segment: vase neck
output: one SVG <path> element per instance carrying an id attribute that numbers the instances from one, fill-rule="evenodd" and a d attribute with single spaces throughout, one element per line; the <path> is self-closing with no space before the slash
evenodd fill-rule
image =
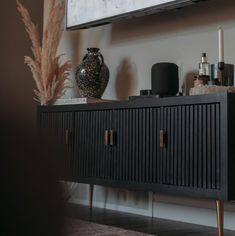
<path id="1" fill-rule="evenodd" d="M 87 48 L 88 53 L 98 53 L 100 49 L 98 48 Z"/>

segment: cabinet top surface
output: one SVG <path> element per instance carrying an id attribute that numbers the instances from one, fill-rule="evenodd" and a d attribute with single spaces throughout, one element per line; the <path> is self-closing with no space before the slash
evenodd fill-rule
<path id="1" fill-rule="evenodd" d="M 226 102 L 228 98 L 232 98 L 235 104 L 235 94 L 229 93 L 217 93 L 215 94 L 200 95 L 188 96 L 180 96 L 160 98 L 139 98 L 134 100 L 124 101 L 117 101 L 98 103 L 77 104 L 63 105 L 59 105 L 39 106 L 39 111 L 43 112 L 56 111 L 64 111 L 95 110 L 118 109 L 148 107 L 174 106 L 181 105 L 191 105 L 196 104 Z"/>

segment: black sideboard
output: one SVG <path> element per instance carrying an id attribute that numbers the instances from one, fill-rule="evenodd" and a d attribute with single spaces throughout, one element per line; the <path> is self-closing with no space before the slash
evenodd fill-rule
<path id="1" fill-rule="evenodd" d="M 212 199 L 216 200 L 219 231 L 219 235 L 223 235 L 223 200 L 235 200 L 235 147 L 234 143 L 235 137 L 235 94 L 227 93 L 183 97 L 155 98 L 137 99 L 132 101 L 52 106 L 39 106 L 38 119 L 41 128 L 47 129 L 53 132 L 58 143 L 65 146 L 68 154 L 65 163 L 69 173 L 65 180 L 90 184 L 91 196 L 90 204 L 92 204 L 93 185 L 99 185 L 157 192 Z"/>

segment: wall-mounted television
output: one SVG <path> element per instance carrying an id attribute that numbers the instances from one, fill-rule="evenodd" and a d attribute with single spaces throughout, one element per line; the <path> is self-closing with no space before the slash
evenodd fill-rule
<path id="1" fill-rule="evenodd" d="M 104 24 L 110 23 L 115 20 L 136 16 L 155 13 L 157 12 L 169 10 L 182 7 L 188 5 L 196 3 L 204 0 L 67 0 L 66 9 L 66 29 L 70 30 L 74 29 L 78 29 L 87 28 Z"/>

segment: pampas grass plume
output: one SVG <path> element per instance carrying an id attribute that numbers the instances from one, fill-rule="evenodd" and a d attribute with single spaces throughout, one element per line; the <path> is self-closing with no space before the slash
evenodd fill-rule
<path id="1" fill-rule="evenodd" d="M 27 9 L 21 4 L 19 0 L 16 0 L 17 4 L 17 8 L 21 16 L 27 32 L 31 41 L 32 45 L 31 50 L 32 48 L 33 58 L 29 56 L 25 56 L 24 61 L 29 67 L 31 71 L 36 85 L 36 89 L 34 91 L 35 95 L 34 99 L 42 105 L 46 105 L 54 103 L 55 100 L 64 94 L 67 88 L 71 87 L 69 81 L 68 77 L 70 72 L 72 68 L 71 63 L 68 61 L 63 64 L 60 64 L 60 59 L 61 55 L 57 57 L 57 50 L 62 36 L 63 26 L 62 28 L 65 11 L 65 2 L 63 1 L 57 4 L 55 0 L 51 0 L 51 7 L 49 13 L 47 22 L 45 26 L 42 39 L 40 37 L 39 31 L 37 27 L 33 22 Z"/>

